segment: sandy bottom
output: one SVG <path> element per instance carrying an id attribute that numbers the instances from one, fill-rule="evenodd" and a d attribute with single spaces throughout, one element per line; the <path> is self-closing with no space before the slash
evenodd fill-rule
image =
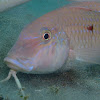
<path id="1" fill-rule="evenodd" d="M 33 75 L 21 73 L 16 74 L 21 82 L 22 86 L 25 87 L 25 93 L 30 96 L 29 97 L 28 100 L 100 100 L 100 67 L 99 65 L 95 65 L 87 66 L 82 65 L 82 68 L 72 69 L 66 72 L 62 73 L 45 75 Z M 30 2 L 14 8 L 2 13 L 0 13 L 0 80 L 4 79 L 7 75 L 9 71 L 9 69 L 3 61 L 4 58 L 17 39 L 23 27 L 25 26 L 32 21 L 33 21 L 38 17 L 46 13 L 62 6 L 69 3 L 65 0 L 36 0 L 38 1 L 33 0 Z M 20 96 L 19 91 L 15 83 L 15 81 L 12 77 L 9 81 L 2 83 L 0 83 L 0 100 L 23 100 Z"/>

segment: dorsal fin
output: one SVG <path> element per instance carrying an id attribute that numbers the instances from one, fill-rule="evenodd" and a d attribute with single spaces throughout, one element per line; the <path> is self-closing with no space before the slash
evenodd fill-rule
<path id="1" fill-rule="evenodd" d="M 71 6 L 76 8 L 81 9 L 92 11 L 96 11 L 100 12 L 100 2 L 92 1 L 85 1 L 83 2 L 77 2 L 70 5 Z"/>
<path id="2" fill-rule="evenodd" d="M 77 7 L 73 6 L 69 8 L 80 9 L 88 11 L 94 11 L 92 9 L 84 7 Z"/>

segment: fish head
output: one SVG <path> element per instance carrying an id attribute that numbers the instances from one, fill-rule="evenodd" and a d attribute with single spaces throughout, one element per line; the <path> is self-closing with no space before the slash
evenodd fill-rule
<path id="1" fill-rule="evenodd" d="M 55 71 L 61 68 L 67 59 L 68 58 L 69 50 L 69 40 L 67 35 L 63 28 L 62 29 L 61 25 L 57 24 L 57 20 L 55 23 L 55 20 L 56 18 L 51 21 L 52 20 L 48 20 L 48 17 L 46 18 L 41 17 L 35 21 L 24 28 L 19 36 L 18 40 L 8 53 L 7 57 L 3 60 L 7 63 L 8 67 L 9 67 L 17 71 L 29 73 L 35 73 L 39 74 L 50 73 Z"/>

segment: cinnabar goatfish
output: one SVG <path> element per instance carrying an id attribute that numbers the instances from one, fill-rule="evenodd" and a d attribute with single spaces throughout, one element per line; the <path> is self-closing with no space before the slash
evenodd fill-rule
<path id="1" fill-rule="evenodd" d="M 91 62 L 96 64 L 100 64 L 100 12 L 99 14 L 100 7 L 100 3 L 96 2 L 83 2 L 81 3 L 75 4 L 75 6 L 69 6 L 58 9 L 47 14 L 39 18 L 33 22 L 23 29 L 16 43 L 10 51 L 5 59 L 5 61 L 10 68 L 15 70 L 18 71 L 29 73 L 39 73 L 37 74 L 46 73 L 50 73 L 60 69 L 67 60 L 69 57 L 82 61 Z"/>
<path id="2" fill-rule="evenodd" d="M 16 43 L 13 47 L 8 54 L 8 55 L 4 60 L 11 69 L 12 69 L 8 76 L 9 77 L 5 80 L 10 79 L 11 73 L 14 77 L 16 81 L 15 73 L 13 72 L 22 72 L 36 74 L 40 74 L 51 73 L 56 71 L 62 69 L 62 67 L 66 67 L 65 69 L 67 70 L 67 66 L 63 66 L 67 61 L 69 59 L 74 59 L 76 60 L 88 62 L 96 64 L 100 64 L 100 11 L 100 3 L 98 2 L 80 2 L 82 3 L 77 3 L 69 6 L 65 6 L 59 9 L 53 11 L 39 18 L 33 22 L 23 29 Z M 18 85 L 18 80 L 17 83 Z"/>

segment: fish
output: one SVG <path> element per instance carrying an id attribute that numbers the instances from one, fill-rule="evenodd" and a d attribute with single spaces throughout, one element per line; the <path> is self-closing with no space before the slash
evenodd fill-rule
<path id="1" fill-rule="evenodd" d="M 0 0 L 0 12 L 2 12 L 9 9 L 10 8 L 21 4 L 27 2 L 31 0 Z"/>
<path id="2" fill-rule="evenodd" d="M 23 96 L 24 95 L 21 84 L 16 75 L 17 72 L 29 73 L 34 74 L 46 74 L 55 72 L 62 69 L 64 66 L 64 70 L 68 70 L 68 66 L 64 65 L 69 59 L 69 61 L 76 60 L 85 62 L 89 62 L 95 64 L 99 64 L 100 66 L 100 11 L 100 2 L 79 2 L 81 3 L 77 3 L 70 5 L 65 6 L 61 8 L 57 9 L 42 16 L 31 23 L 24 28 L 21 32 L 18 39 L 15 44 L 8 53 L 7 58 L 6 56 L 4 60 L 8 67 L 11 69 L 9 73 L 7 78 L 2 81 L 6 81 L 9 80 L 11 76 L 13 76 L 18 86 L 22 91 Z"/>

